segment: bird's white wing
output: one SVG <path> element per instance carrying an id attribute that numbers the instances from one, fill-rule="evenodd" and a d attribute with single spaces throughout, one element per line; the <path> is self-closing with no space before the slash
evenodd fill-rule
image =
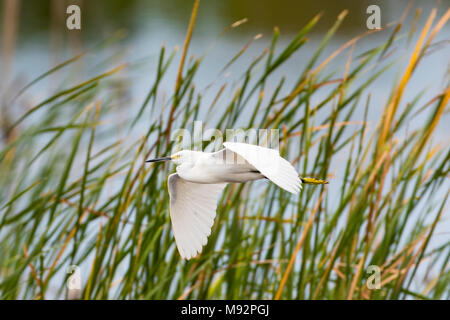
<path id="1" fill-rule="evenodd" d="M 243 158 L 265 176 L 274 183 L 285 190 L 295 194 L 297 194 L 301 188 L 301 181 L 295 168 L 286 160 L 282 158 L 277 150 L 267 148 L 251 144 L 230 142 L 226 142 L 222 144 L 226 147 L 225 148 L 237 154 Z"/>
<path id="2" fill-rule="evenodd" d="M 181 257 L 187 260 L 194 257 L 202 251 L 202 247 L 207 244 L 207 237 L 210 235 L 212 226 L 216 215 L 217 201 L 226 184 L 200 184 L 187 181 L 179 177 L 175 172 L 168 177 L 168 187 L 170 198 L 170 215 L 174 234 L 177 247 Z"/>

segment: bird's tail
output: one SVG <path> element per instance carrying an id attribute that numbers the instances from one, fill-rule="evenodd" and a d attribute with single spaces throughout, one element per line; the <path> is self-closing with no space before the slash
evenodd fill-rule
<path id="1" fill-rule="evenodd" d="M 324 184 L 328 184 L 329 182 L 325 180 L 318 179 L 306 177 L 300 177 L 302 183 L 307 184 L 320 185 Z"/>

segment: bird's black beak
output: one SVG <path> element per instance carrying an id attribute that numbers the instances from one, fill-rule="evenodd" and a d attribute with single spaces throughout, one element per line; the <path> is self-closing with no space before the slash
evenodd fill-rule
<path id="1" fill-rule="evenodd" d="M 145 161 L 148 162 L 153 162 L 168 161 L 173 159 L 170 157 L 161 157 L 163 158 L 158 158 L 147 160 Z"/>

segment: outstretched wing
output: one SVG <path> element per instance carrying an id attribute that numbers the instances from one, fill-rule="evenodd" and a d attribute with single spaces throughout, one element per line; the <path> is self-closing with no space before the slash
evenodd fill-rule
<path id="1" fill-rule="evenodd" d="M 212 226 L 216 215 L 217 201 L 226 184 L 201 184 L 189 182 L 179 177 L 175 172 L 168 177 L 168 187 L 170 198 L 170 215 L 177 248 L 182 258 L 187 260 L 194 257 L 202 251 L 202 247 L 207 244 L 207 237 L 210 235 Z"/>
<path id="2" fill-rule="evenodd" d="M 277 150 L 267 148 L 251 144 L 230 142 L 226 142 L 222 144 L 226 147 L 225 148 L 237 154 L 243 158 L 265 176 L 274 183 L 285 190 L 295 194 L 297 194 L 301 188 L 301 181 L 295 168 L 286 160 L 282 158 Z"/>

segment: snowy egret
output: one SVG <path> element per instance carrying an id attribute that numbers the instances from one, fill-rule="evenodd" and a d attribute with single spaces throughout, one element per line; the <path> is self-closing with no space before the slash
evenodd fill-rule
<path id="1" fill-rule="evenodd" d="M 170 175 L 168 179 L 168 187 L 170 198 L 170 217 L 177 247 L 181 257 L 188 260 L 199 254 L 206 243 L 216 216 L 217 200 L 227 183 L 236 182 L 244 182 L 262 179 L 268 179 L 286 191 L 296 194 L 300 191 L 302 183 L 317 184 L 327 184 L 327 181 L 310 178 L 301 178 L 293 166 L 286 160 L 281 157 L 278 151 L 260 146 L 243 143 L 224 142 L 225 149 L 212 153 L 184 150 L 167 157 L 153 159 L 146 162 L 171 161 L 177 165 L 176 172 Z"/>

